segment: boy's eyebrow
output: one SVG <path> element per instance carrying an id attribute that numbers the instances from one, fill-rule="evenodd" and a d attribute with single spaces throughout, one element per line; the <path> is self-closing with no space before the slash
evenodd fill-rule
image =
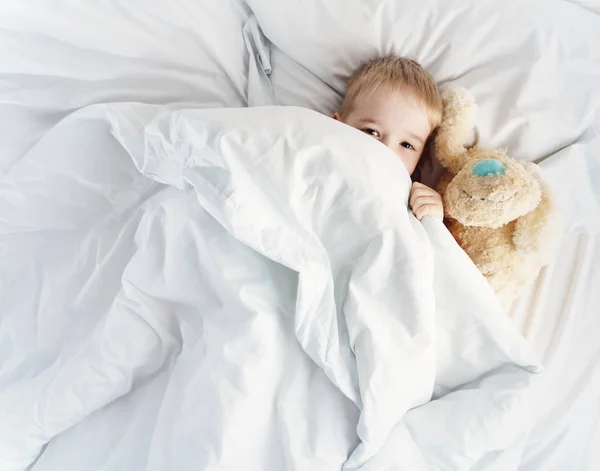
<path id="1" fill-rule="evenodd" d="M 416 134 L 412 132 L 407 133 L 416 140 L 418 140 L 420 144 L 424 144 L 424 142 L 422 138 Z"/>
<path id="2" fill-rule="evenodd" d="M 367 123 L 378 124 L 378 121 L 374 119 L 370 118 L 361 118 L 360 117 L 359 122 L 363 123 Z"/>

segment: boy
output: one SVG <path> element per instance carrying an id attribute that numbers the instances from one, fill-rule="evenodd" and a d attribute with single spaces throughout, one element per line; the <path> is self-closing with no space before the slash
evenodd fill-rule
<path id="1" fill-rule="evenodd" d="M 395 56 L 388 56 L 363 63 L 348 80 L 345 98 L 339 111 L 334 114 L 334 118 L 370 135 L 391 149 L 401 160 L 411 175 L 415 169 L 426 145 L 428 138 L 441 121 L 443 105 L 439 91 L 433 78 L 415 61 Z M 443 208 L 441 196 L 432 189 L 416 181 L 412 186 L 409 203 L 413 213 L 420 221 L 427 214 L 443 220 Z"/>

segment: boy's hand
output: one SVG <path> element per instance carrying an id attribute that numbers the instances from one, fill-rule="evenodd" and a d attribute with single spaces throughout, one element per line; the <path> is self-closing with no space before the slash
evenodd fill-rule
<path id="1" fill-rule="evenodd" d="M 426 215 L 430 215 L 443 221 L 444 213 L 442 199 L 440 195 L 434 190 L 423 184 L 417 182 L 413 182 L 409 200 L 409 204 L 415 217 L 420 221 Z"/>

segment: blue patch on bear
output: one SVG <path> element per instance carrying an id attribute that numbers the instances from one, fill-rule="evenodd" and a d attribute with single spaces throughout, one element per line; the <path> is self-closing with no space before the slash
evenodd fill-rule
<path id="1" fill-rule="evenodd" d="M 483 177 L 493 175 L 491 176 L 505 175 L 505 165 L 501 162 L 497 160 L 491 159 L 483 160 L 477 163 L 472 169 L 472 174 Z"/>

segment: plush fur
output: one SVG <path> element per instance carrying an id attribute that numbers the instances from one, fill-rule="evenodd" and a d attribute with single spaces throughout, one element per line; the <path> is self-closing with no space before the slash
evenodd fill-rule
<path id="1" fill-rule="evenodd" d="M 456 88 L 443 93 L 444 112 L 442 122 L 437 131 L 434 142 L 436 155 L 445 170 L 437 189 L 443 198 L 446 224 L 451 233 L 487 279 L 505 306 L 509 305 L 525 286 L 537 277 L 541 267 L 548 262 L 559 234 L 559 218 L 549 192 L 536 165 L 515 160 L 499 149 L 492 150 L 475 146 L 468 148 L 464 146 L 474 127 L 476 106 L 473 98 L 466 89 Z"/>

